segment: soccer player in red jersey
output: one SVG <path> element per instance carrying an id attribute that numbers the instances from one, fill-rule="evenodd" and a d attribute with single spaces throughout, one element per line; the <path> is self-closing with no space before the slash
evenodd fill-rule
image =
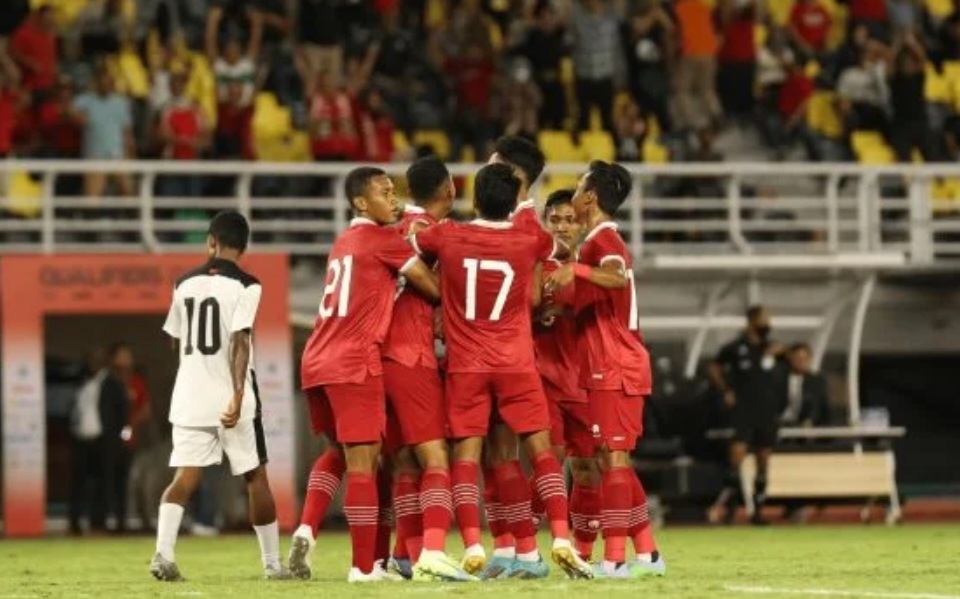
<path id="1" fill-rule="evenodd" d="M 549 413 L 535 361 L 532 336 L 531 306 L 539 303 L 540 283 L 536 276 L 537 264 L 554 254 L 554 241 L 547 232 L 518 229 L 509 220 L 521 183 L 508 165 L 495 164 L 482 167 L 475 179 L 475 204 L 480 218 L 465 224 L 445 222 L 417 233 L 410 240 L 420 254 L 437 258 L 440 265 L 443 321 L 448 357 L 448 372 L 446 382 L 447 418 L 454 444 L 453 485 L 473 497 L 472 511 L 463 502 L 456 510 L 468 546 L 479 543 L 479 462 L 494 406 L 502 420 L 523 440 L 533 465 L 537 489 L 544 502 L 554 538 L 552 557 L 571 578 L 591 578 L 591 568 L 577 556 L 568 538 L 568 507 L 561 467 L 550 448 Z M 529 489 L 525 477 L 508 463 L 496 466 L 501 502 L 514 524 L 518 554 L 512 575 L 527 578 L 545 577 L 548 569 L 538 553 L 529 502 Z M 523 485 L 512 484 L 517 477 L 523 480 Z"/>
<path id="2" fill-rule="evenodd" d="M 601 524 L 605 541 L 604 561 L 595 568 L 595 575 L 605 577 L 633 577 L 665 574 L 665 564 L 656 547 L 648 517 L 645 492 L 631 464 L 630 454 L 642 433 L 642 414 L 645 397 L 651 393 L 652 381 L 649 356 L 639 333 L 637 298 L 633 282 L 632 259 L 618 231 L 614 216 L 630 192 L 632 183 L 629 173 L 621 166 L 595 160 L 580 181 L 573 199 L 573 206 L 578 219 L 587 232 L 579 251 L 578 263 L 561 266 L 548 277 L 547 288 L 557 289 L 576 281 L 576 303 L 579 344 L 583 350 L 580 371 L 581 385 L 587 389 L 593 433 L 603 467 Z M 626 538 L 632 537 L 637 554 L 636 559 L 626 563 Z"/>
<path id="3" fill-rule="evenodd" d="M 578 345 L 576 323 L 572 313 L 565 308 L 573 303 L 575 289 L 572 284 L 545 295 L 539 320 L 535 327 L 537 366 L 542 379 L 551 414 L 551 441 L 560 462 L 569 457 L 573 482 L 570 498 L 570 515 L 577 552 L 586 562 L 590 560 L 600 521 L 600 474 L 595 456 L 589 409 L 586 392 L 580 385 Z M 573 248 L 579 237 L 580 227 L 572 206 L 573 191 L 561 189 L 554 192 L 547 199 L 544 210 L 545 225 L 558 242 Z M 559 260 L 551 259 L 544 263 L 543 274 L 547 276 L 563 264 Z"/>
<path id="4" fill-rule="evenodd" d="M 466 580 L 473 578 L 445 553 L 445 540 L 451 525 L 452 504 L 443 389 L 434 348 L 434 306 L 430 299 L 403 284 L 395 303 L 393 317 L 383 348 L 384 383 L 387 397 L 399 427 L 401 443 L 414 449 L 416 461 L 395 470 L 394 505 L 398 536 L 410 535 L 416 526 L 415 514 L 422 514 L 422 553 L 410 556 L 416 560 L 413 577 L 437 580 Z M 405 174 L 415 205 L 408 205 L 398 226 L 405 238 L 438 223 L 450 213 L 455 195 L 455 188 L 446 166 L 437 157 L 427 157 L 414 162 Z M 418 480 L 417 462 L 422 469 L 423 477 Z"/>
<path id="5" fill-rule="evenodd" d="M 516 543 L 511 524 L 506 517 L 500 497 L 500 491 L 495 468 L 506 464 L 515 472 L 522 472 L 519 460 L 519 439 L 509 428 L 495 418 L 490 431 L 485 448 L 483 475 L 484 481 L 484 504 L 487 522 L 494 540 L 494 548 L 492 560 L 487 564 L 483 548 L 478 545 L 467 547 L 464 565 L 468 571 L 473 572 L 483 569 L 483 578 L 508 577 L 516 560 Z M 517 228 L 533 232 L 542 231 L 535 200 L 530 197 L 530 189 L 539 177 L 545 167 L 545 156 L 536 144 L 520 136 L 507 135 L 498 139 L 488 164 L 505 164 L 511 167 L 521 183 L 516 205 L 509 218 Z M 522 477 L 516 476 L 509 479 L 511 485 L 524 485 Z M 511 496 L 520 497 L 523 491 L 515 488 L 507 491 Z M 469 500 L 469 496 L 463 497 L 454 493 L 455 504 L 461 503 L 460 499 Z M 536 494 L 531 490 L 529 494 L 536 501 Z M 542 506 L 538 506 L 537 514 L 542 513 Z M 471 503 L 465 501 L 468 510 Z"/>
<path id="6" fill-rule="evenodd" d="M 329 254 L 324 289 L 314 330 L 305 347 L 301 364 L 302 387 L 306 391 L 313 432 L 324 434 L 343 450 L 346 472 L 346 488 L 344 504 L 353 546 L 353 565 L 348 576 L 350 582 L 382 581 L 387 575 L 383 565 L 374 563 L 377 528 L 378 498 L 376 472 L 385 425 L 386 399 L 384 389 L 381 347 L 390 323 L 398 275 L 426 297 L 436 299 L 439 294 L 436 277 L 430 268 L 416 257 L 396 230 L 384 226 L 397 222 L 399 210 L 392 182 L 381 169 L 361 166 L 346 176 L 345 191 L 355 214 L 348 229 L 337 238 Z M 300 577 L 309 577 L 308 554 L 313 542 L 312 524 L 308 521 L 294 535 L 291 558 L 296 558 L 293 572 Z"/>

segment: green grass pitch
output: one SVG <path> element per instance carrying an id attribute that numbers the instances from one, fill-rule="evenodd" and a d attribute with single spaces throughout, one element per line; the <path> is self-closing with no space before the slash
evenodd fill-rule
<path id="1" fill-rule="evenodd" d="M 189 582 L 174 584 L 155 582 L 146 571 L 153 552 L 153 540 L 147 537 L 112 539 L 0 541 L 0 598 L 91 597 L 101 599 L 136 597 L 285 597 L 375 598 L 441 597 L 445 596 L 532 599 L 642 597 L 654 599 L 852 597 L 883 599 L 960 599 L 960 525 L 905 525 L 897 528 L 847 526 L 704 529 L 700 528 L 668 528 L 657 535 L 670 567 L 665 579 L 626 581 L 567 581 L 555 567 L 548 580 L 493 582 L 455 585 L 407 582 L 349 586 L 344 580 L 349 563 L 349 538 L 342 532 L 323 533 L 313 558 L 314 580 L 303 582 L 267 582 L 260 579 L 259 554 L 254 533 L 211 539 L 181 538 L 177 550 L 178 563 Z M 451 535 L 450 548 L 457 548 L 460 542 Z M 544 537 L 541 548 L 550 546 Z"/>

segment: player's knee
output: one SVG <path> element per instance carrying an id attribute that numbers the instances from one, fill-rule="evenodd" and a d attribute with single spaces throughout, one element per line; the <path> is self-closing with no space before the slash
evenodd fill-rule
<path id="1" fill-rule="evenodd" d="M 261 487 L 269 489 L 269 480 L 265 466 L 261 464 L 255 468 L 243 474 L 244 479 L 248 486 L 255 487 Z"/>
<path id="2" fill-rule="evenodd" d="M 530 456 L 534 456 L 546 451 L 551 450 L 551 445 L 549 433 L 548 431 L 538 431 L 525 436 L 523 439 L 525 445 Z"/>
<path id="3" fill-rule="evenodd" d="M 417 447 L 417 457 L 422 468 L 425 469 L 449 469 L 449 461 L 445 442 L 442 440 L 437 440 L 424 443 Z"/>
<path id="4" fill-rule="evenodd" d="M 599 483 L 600 479 L 600 475 L 599 468 L 595 460 L 591 458 L 571 458 L 570 463 L 572 478 L 576 484 L 586 486 L 593 486 Z"/>

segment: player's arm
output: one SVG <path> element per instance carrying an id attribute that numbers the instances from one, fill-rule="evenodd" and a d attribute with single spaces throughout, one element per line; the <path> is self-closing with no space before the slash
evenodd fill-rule
<path id="1" fill-rule="evenodd" d="M 436 273 L 424 262 L 419 258 L 414 257 L 399 271 L 411 285 L 423 296 L 432 302 L 438 302 L 440 297 L 440 292 L 439 279 Z"/>
<path id="2" fill-rule="evenodd" d="M 228 350 L 228 359 L 231 377 L 232 395 L 226 410 L 221 415 L 220 422 L 226 428 L 232 428 L 239 422 L 245 393 L 250 363 L 251 345 L 251 333 L 257 313 L 262 292 L 262 287 L 258 284 L 252 284 L 245 288 L 237 304 L 229 326 L 230 335 Z"/>
<path id="3" fill-rule="evenodd" d="M 543 262 L 538 262 L 534 268 L 532 282 L 531 303 L 531 307 L 535 309 L 541 306 L 543 295 Z"/>
<path id="4" fill-rule="evenodd" d="M 233 395 L 227 410 L 221 416 L 221 424 L 226 428 L 231 428 L 237 425 L 240 417 L 250 357 L 250 333 L 248 329 L 231 333 L 229 344 L 229 360 Z"/>
<path id="5" fill-rule="evenodd" d="M 576 281 L 584 281 L 605 289 L 619 289 L 625 287 L 629 281 L 622 261 L 610 259 L 602 262 L 599 266 L 591 266 L 580 263 L 569 263 L 560 267 L 549 276 L 546 283 L 549 289 L 559 289 Z"/>
<path id="6" fill-rule="evenodd" d="M 177 299 L 177 290 L 174 288 L 171 304 L 162 330 L 170 336 L 171 346 L 175 354 L 179 356 L 179 352 L 181 317 Z"/>

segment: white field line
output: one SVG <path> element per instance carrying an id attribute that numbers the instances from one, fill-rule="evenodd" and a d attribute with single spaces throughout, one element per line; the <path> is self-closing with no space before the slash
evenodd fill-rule
<path id="1" fill-rule="evenodd" d="M 847 597 L 871 599 L 960 599 L 960 595 L 954 595 L 931 593 L 909 592 L 896 592 L 861 590 L 849 590 L 814 588 L 783 588 L 763 586 L 753 586 L 725 585 L 725 590 L 736 593 L 757 594 L 795 595 L 829 597 Z"/>

